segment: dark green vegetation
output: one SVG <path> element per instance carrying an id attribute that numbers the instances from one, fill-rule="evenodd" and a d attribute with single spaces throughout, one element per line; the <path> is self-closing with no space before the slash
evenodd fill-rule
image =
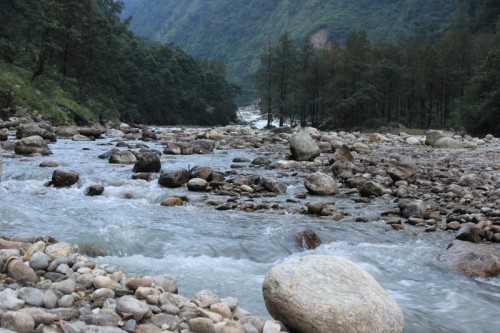
<path id="1" fill-rule="evenodd" d="M 123 120 L 159 124 L 200 124 L 205 125 L 226 124 L 236 119 L 236 107 L 233 101 L 235 89 L 225 81 L 225 67 L 220 62 L 197 61 L 179 48 L 143 42 L 133 35 L 120 18 L 122 2 L 110 0 L 41 0 L 33 1 L 11 0 L 0 0 L 0 92 L 10 92 L 14 94 L 14 104 L 38 110 L 41 114 L 58 123 L 68 121 L 87 122 L 113 120 L 119 117 Z"/>
<path id="2" fill-rule="evenodd" d="M 463 127 L 471 133 L 480 135 L 490 133 L 500 136 L 500 27 L 499 22 L 500 2 L 493 0 L 477 0 L 473 1 L 461 1 L 460 6 L 454 16 L 454 24 L 438 39 L 433 41 L 421 36 L 410 38 L 401 44 L 386 42 L 371 42 L 367 33 L 361 30 L 349 33 L 346 38 L 338 42 L 333 42 L 326 48 L 315 48 L 309 38 L 299 47 L 288 33 L 282 34 L 278 42 L 267 47 L 261 54 L 261 66 L 257 75 L 257 88 L 262 101 L 261 108 L 263 112 L 280 118 L 280 125 L 287 119 L 304 124 L 334 128 L 347 128 L 378 127 L 396 122 L 406 126 L 424 128 Z"/>
<path id="3" fill-rule="evenodd" d="M 451 0 L 263 0 L 125 0 L 126 7 L 123 14 L 132 16 L 131 27 L 134 32 L 161 42 L 173 43 L 182 47 L 192 54 L 208 59 L 221 59 L 228 65 L 228 77 L 237 84 L 249 90 L 253 90 L 253 74 L 259 67 L 259 54 L 270 42 L 274 44 L 282 33 L 288 31 L 295 40 L 302 40 L 313 35 L 316 44 L 324 46 L 328 41 L 344 40 L 350 31 L 366 30 L 368 39 L 373 42 L 388 41 L 401 41 L 411 35 L 422 34 L 434 41 L 449 24 L 451 14 L 457 9 L 457 1 Z"/>

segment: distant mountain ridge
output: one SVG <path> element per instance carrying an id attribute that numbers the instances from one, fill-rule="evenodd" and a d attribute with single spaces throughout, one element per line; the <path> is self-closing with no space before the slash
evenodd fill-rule
<path id="1" fill-rule="evenodd" d="M 183 48 L 192 55 L 203 58 L 224 60 L 228 67 L 228 76 L 231 81 L 249 88 L 249 80 L 259 65 L 259 55 L 269 42 L 274 43 L 282 32 L 289 31 L 294 39 L 300 41 L 311 36 L 316 45 L 323 46 L 333 40 L 342 40 L 352 30 L 366 30 L 371 41 L 400 41 L 417 34 L 422 34 L 432 39 L 448 27 L 451 18 L 458 6 L 459 0 L 310 0 L 304 1 L 290 0 L 154 0 L 124 0 L 125 6 L 124 17 L 133 16 L 130 26 L 135 33 L 163 43 L 172 43 Z"/>

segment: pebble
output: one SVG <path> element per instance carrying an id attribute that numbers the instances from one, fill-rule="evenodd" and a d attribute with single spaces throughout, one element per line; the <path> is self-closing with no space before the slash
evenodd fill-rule
<path id="1" fill-rule="evenodd" d="M 39 290 L 35 288 L 27 287 L 23 287 L 18 290 L 18 295 L 16 296 L 20 299 L 25 301 L 27 305 L 30 305 L 40 307 L 44 305 L 44 293 Z"/>
<path id="2" fill-rule="evenodd" d="M 42 252 L 35 252 L 31 257 L 29 260 L 29 266 L 35 270 L 45 270 L 48 268 L 50 261 L 50 257 L 46 254 Z"/>

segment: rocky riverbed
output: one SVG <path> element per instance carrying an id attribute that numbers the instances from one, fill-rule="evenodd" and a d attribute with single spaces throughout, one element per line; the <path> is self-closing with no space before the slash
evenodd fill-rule
<path id="1" fill-rule="evenodd" d="M 133 127 L 123 123 L 93 128 L 57 127 L 23 118 L 12 118 L 0 124 L 4 160 L 51 155 L 51 142 L 62 140 L 81 142 L 96 140 L 110 147 L 97 157 L 90 149 L 88 159 L 105 159 L 110 167 L 130 165 L 129 177 L 138 181 L 157 183 L 161 188 L 183 190 L 161 199 L 157 204 L 166 207 L 189 205 L 206 207 L 219 211 L 250 212 L 267 216 L 278 215 L 306 216 L 330 223 L 357 224 L 369 223 L 373 220 L 385 220 L 387 232 L 407 232 L 457 238 L 448 248 L 444 247 L 437 264 L 468 276 L 486 278 L 499 275 L 500 269 L 500 140 L 491 136 L 479 139 L 440 131 L 430 131 L 424 136 L 414 136 L 404 133 L 368 133 L 322 132 L 312 128 L 281 128 L 266 130 L 235 126 L 214 129 Z M 186 332 L 277 332 L 287 329 L 275 322 L 253 316 L 239 308 L 234 298 L 220 300 L 213 292 L 204 291 L 192 298 L 176 294 L 175 278 L 163 275 L 144 278 L 130 278 L 114 265 L 98 265 L 88 257 L 107 253 L 96 244 L 80 244 L 80 249 L 37 235 L 6 235 L 1 244 L 4 274 L 1 294 L 5 294 L 2 326 L 15 331 L 31 332 L 35 327 L 44 332 L 118 332 L 123 330 L 133 332 L 181 331 Z M 46 186 L 64 188 L 77 186 L 86 175 L 63 168 L 65 162 L 46 158 L 39 167 L 55 169 L 51 178 L 46 180 Z M 304 250 L 319 247 L 322 241 L 314 230 L 305 227 L 292 237 Z M 209 161 L 215 151 L 239 151 L 229 168 L 222 170 Z M 172 169 L 168 167 L 170 159 L 196 154 L 206 163 Z M 386 208 L 375 217 L 358 216 L 338 202 L 347 200 L 360 211 L 370 211 L 381 199 Z M 106 195 L 107 186 L 97 183 L 86 185 L 81 195 L 96 196 Z M 53 255 L 51 246 L 64 246 L 64 255 Z M 43 258 L 43 265 L 31 261 L 34 253 Z M 73 285 L 62 291 L 58 289 L 60 283 Z M 133 198 L 134 194 L 124 192 L 123 196 Z M 248 158 L 246 152 L 250 152 L 256 158 Z"/>

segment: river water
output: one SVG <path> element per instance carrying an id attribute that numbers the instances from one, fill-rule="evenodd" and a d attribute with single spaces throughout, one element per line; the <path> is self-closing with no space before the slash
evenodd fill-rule
<path id="1" fill-rule="evenodd" d="M 440 269 L 435 265 L 436 259 L 453 236 L 445 233 L 423 234 L 415 229 L 406 228 L 404 232 L 390 231 L 383 221 L 377 221 L 380 212 L 391 207 L 389 202 L 379 199 L 368 206 L 356 205 L 350 199 L 332 198 L 336 206 L 349 211 L 354 216 L 364 216 L 374 221 L 370 223 L 335 222 L 302 215 L 269 212 L 249 213 L 241 211 L 218 211 L 204 203 L 207 198 L 202 194 L 189 193 L 184 189 L 169 189 L 160 187 L 156 181 L 131 180 L 132 166 L 114 165 L 96 157 L 112 147 L 112 137 L 92 142 L 77 142 L 61 140 L 51 146 L 53 156 L 26 158 L 4 151 L 2 180 L 0 184 L 0 234 L 10 236 L 24 231 L 39 235 L 50 235 L 62 241 L 91 244 L 105 252 L 107 256 L 98 258 L 98 262 L 118 265 L 125 272 L 138 275 L 169 274 L 176 276 L 180 293 L 190 296 L 203 289 L 213 290 L 222 297 L 233 296 L 238 298 L 242 307 L 263 317 L 269 317 L 262 298 L 261 287 L 265 273 L 273 266 L 287 259 L 308 254 L 325 254 L 341 256 L 356 262 L 370 272 L 396 300 L 404 312 L 407 332 L 498 332 L 500 325 L 500 284 L 498 279 L 474 280 Z M 229 170 L 234 157 L 241 156 L 253 159 L 257 153 L 236 150 L 226 151 L 216 150 L 213 155 L 190 155 L 172 158 L 162 157 L 162 169 L 203 165 L 223 171 Z M 39 167 L 40 162 L 54 159 L 65 163 L 63 169 L 77 171 L 80 175 L 80 183 L 70 188 L 59 189 L 43 186 L 51 177 L 53 169 Z M 307 226 L 317 232 L 324 244 L 314 250 L 302 251 L 293 240 L 292 233 Z M 162 207 L 159 202 L 171 195 L 187 195 L 191 202 L 185 207 Z M 105 185 L 104 195 L 99 197 L 84 196 L 84 189 L 91 184 Z M 283 195 L 271 199 L 278 202 L 286 200 L 291 195 Z M 151 148 L 162 149 L 159 145 L 149 144 Z M 289 192 L 301 190 L 289 187 Z"/>

